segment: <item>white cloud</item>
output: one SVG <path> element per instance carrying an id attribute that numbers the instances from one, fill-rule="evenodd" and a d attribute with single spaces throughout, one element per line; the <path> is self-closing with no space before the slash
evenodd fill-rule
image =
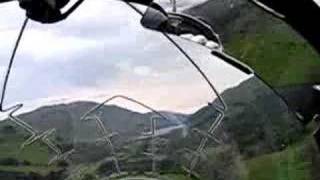
<path id="1" fill-rule="evenodd" d="M 81 53 L 81 51 L 97 46 L 103 43 L 92 39 L 85 39 L 80 37 L 72 36 L 63 36 L 59 35 L 54 32 L 50 31 L 43 31 L 36 29 L 31 29 L 26 32 L 23 42 L 21 45 L 22 47 L 20 52 L 24 54 L 30 54 L 33 58 L 33 60 L 38 61 L 45 61 L 49 58 L 57 60 L 66 60 L 69 58 L 62 58 L 69 54 L 77 53 Z M 56 57 L 58 58 L 51 58 Z"/>
<path id="2" fill-rule="evenodd" d="M 25 15 L 25 12 L 21 9 L 20 9 L 17 1 L 11 1 L 13 2 L 5 3 L 1 3 L 0 10 L 1 8 L 0 14 L 1 12 L 0 25 L 0 32 L 6 30 L 15 29 L 19 27 L 22 23 L 24 19 Z"/>
<path id="3" fill-rule="evenodd" d="M 135 74 L 136 73 L 137 75 L 144 76 L 149 76 L 151 74 L 152 70 L 150 67 L 146 66 L 138 66 L 133 68 L 135 69 L 133 70 Z"/>
<path id="4" fill-rule="evenodd" d="M 119 62 L 118 62 L 114 65 L 118 68 L 119 68 L 120 71 L 128 72 L 131 71 L 133 65 L 132 65 L 130 61 L 121 61 Z"/>

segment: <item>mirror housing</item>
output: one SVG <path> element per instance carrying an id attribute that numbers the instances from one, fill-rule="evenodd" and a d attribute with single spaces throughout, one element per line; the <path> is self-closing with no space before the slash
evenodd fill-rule
<path id="1" fill-rule="evenodd" d="M 210 45 L 214 47 L 210 49 L 218 49 L 222 51 L 223 47 L 220 39 L 217 33 L 214 32 L 210 25 L 209 25 L 200 19 L 185 14 L 177 13 L 166 13 L 164 9 L 163 9 L 158 5 L 154 3 L 150 3 L 152 4 L 148 7 L 141 20 L 142 27 L 160 32 L 164 32 L 170 34 L 183 37 L 183 38 L 191 40 L 196 42 L 203 45 L 207 42 L 210 41 L 211 44 L 216 44 L 218 46 Z M 199 42 L 196 41 L 196 39 L 199 39 Z M 190 36 L 190 38 L 185 38 Z M 204 38 L 199 38 L 197 37 L 202 37 Z"/>
<path id="2" fill-rule="evenodd" d="M 162 10 L 160 6 L 153 3 L 147 8 L 147 9 L 141 20 L 141 23 L 143 27 L 149 29 L 162 32 L 162 31 L 166 29 L 164 28 L 168 22 L 169 18 L 165 11 L 163 10 Z"/>
<path id="3" fill-rule="evenodd" d="M 31 19 L 38 22 L 45 23 L 55 23 L 61 21 L 65 19 L 72 13 L 82 4 L 84 0 L 77 0 L 66 12 L 62 13 L 61 10 L 64 7 L 71 1 L 69 0 L 19 0 L 19 6 L 26 11 L 26 16 Z"/>

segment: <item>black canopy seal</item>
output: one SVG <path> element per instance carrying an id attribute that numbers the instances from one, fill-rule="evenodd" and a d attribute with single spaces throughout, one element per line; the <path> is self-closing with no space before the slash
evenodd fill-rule
<path id="1" fill-rule="evenodd" d="M 69 0 L 18 0 L 19 4 L 20 7 L 26 11 L 26 16 L 31 19 L 42 23 L 55 23 L 64 20 L 69 17 L 69 15 L 73 13 L 84 1 L 85 0 L 77 0 L 67 11 L 63 12 L 61 10 L 71 1 Z M 131 3 L 135 3 L 145 5 L 147 6 L 152 3 L 152 0 L 122 0 L 122 1 Z M 8 2 L 14 0 L 0 0 L 0 3 Z"/>
<path id="2" fill-rule="evenodd" d="M 53 23 L 61 21 L 65 19 L 72 13 L 81 5 L 84 0 L 79 0 L 72 5 L 66 12 L 62 13 L 61 10 L 64 7 L 68 4 L 70 0 L 19 0 L 19 4 L 22 9 L 26 10 L 26 16 L 31 19 L 42 23 Z"/>

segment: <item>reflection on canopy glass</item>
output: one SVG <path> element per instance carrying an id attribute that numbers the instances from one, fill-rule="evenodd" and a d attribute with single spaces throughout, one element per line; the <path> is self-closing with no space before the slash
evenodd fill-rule
<path id="1" fill-rule="evenodd" d="M 295 115 L 289 109 L 284 101 L 268 86 L 252 73 L 245 73 L 220 57 L 212 54 L 212 50 L 198 43 L 175 36 L 167 36 L 175 42 L 192 58 L 192 62 L 160 33 L 143 29 L 139 22 L 142 17 L 124 3 L 116 1 L 105 2 L 93 0 L 85 2 L 69 19 L 61 23 L 46 26 L 33 22 L 29 23 L 23 37 L 9 81 L 4 103 L 4 109 L 22 103 L 23 107 L 18 106 L 12 111 L 1 113 L 0 130 L 0 177 L 15 179 L 21 177 L 27 179 L 84 180 L 107 179 L 168 179 L 172 180 L 185 179 L 199 179 L 203 180 L 222 179 L 231 180 L 252 179 L 252 174 L 259 170 L 256 164 L 268 158 L 266 154 L 282 153 L 282 150 L 291 151 L 291 144 L 297 141 L 304 132 Z M 17 32 L 15 23 L 3 22 L 9 27 L 1 32 L 0 39 L 12 43 Z M 7 59 L 10 45 L 6 44 L 0 54 L 1 58 Z M 6 71 L 7 61 L 0 61 L 0 71 L 3 79 Z M 10 12 L 11 4 L 3 9 Z M 16 15 L 17 21 L 24 16 Z M 142 11 L 146 8 L 138 6 Z"/>

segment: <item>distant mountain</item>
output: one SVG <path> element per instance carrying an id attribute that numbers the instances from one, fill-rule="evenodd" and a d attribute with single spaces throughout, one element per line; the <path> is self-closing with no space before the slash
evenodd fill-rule
<path id="1" fill-rule="evenodd" d="M 80 121 L 81 116 L 93 107 L 98 104 L 94 102 L 76 102 L 68 104 L 61 104 L 41 107 L 31 112 L 20 115 L 19 118 L 30 124 L 36 129 L 42 131 L 54 128 L 57 130 L 57 135 L 62 142 L 83 141 L 92 141 L 100 136 L 97 124 L 94 120 L 84 121 Z M 131 136 L 139 136 L 142 131 L 150 131 L 150 119 L 155 113 L 140 113 L 116 106 L 112 105 L 103 105 L 96 114 L 103 122 L 106 128 L 111 132 L 117 132 L 124 139 Z M 182 114 L 169 112 L 160 112 L 164 116 L 168 119 L 157 119 L 157 129 L 161 129 L 179 125 L 188 117 Z"/>

